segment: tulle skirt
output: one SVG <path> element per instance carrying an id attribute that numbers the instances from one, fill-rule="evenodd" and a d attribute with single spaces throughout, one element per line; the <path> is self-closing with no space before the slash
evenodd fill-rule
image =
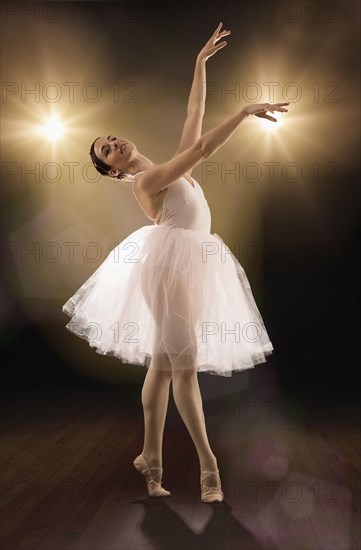
<path id="1" fill-rule="evenodd" d="M 233 372 L 247 369 L 266 361 L 265 357 L 273 352 L 273 348 L 254 298 L 245 272 L 235 256 L 218 235 L 161 225 L 146 225 L 135 231 L 114 248 L 100 266 L 64 305 L 62 310 L 71 318 L 66 328 L 85 340 L 101 354 L 115 356 L 125 363 L 140 365 L 156 370 L 177 370 L 192 369 L 214 375 L 231 376 Z"/>

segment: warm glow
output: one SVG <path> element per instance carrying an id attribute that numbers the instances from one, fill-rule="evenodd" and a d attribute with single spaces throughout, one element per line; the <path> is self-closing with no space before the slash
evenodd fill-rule
<path id="1" fill-rule="evenodd" d="M 64 129 L 63 126 L 57 118 L 54 118 L 42 126 L 42 132 L 45 136 L 54 141 L 61 139 L 64 133 Z"/>
<path id="2" fill-rule="evenodd" d="M 271 133 L 277 131 L 282 125 L 284 121 L 282 117 L 286 116 L 282 113 L 272 113 L 268 112 L 267 114 L 276 118 L 279 117 L 276 122 L 271 121 L 267 119 L 258 118 L 259 121 L 262 126 L 263 129 Z M 286 115 L 287 117 L 287 112 Z"/>

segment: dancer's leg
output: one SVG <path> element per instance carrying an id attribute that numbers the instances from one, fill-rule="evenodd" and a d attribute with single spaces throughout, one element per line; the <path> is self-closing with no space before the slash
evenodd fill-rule
<path id="1" fill-rule="evenodd" d="M 194 297 L 192 297 L 192 289 L 187 288 L 186 277 L 182 274 L 173 272 L 168 275 L 172 277 L 172 299 L 169 303 L 168 314 L 168 328 L 165 332 L 164 341 L 172 367 L 172 381 L 174 401 L 195 445 L 199 457 L 201 469 L 206 470 L 215 470 L 217 466 L 217 460 L 210 447 L 207 435 L 202 405 L 202 400 L 197 375 L 197 340 L 194 327 L 196 312 L 194 306 Z M 165 278 L 165 287 L 167 287 L 167 278 Z"/>
<path id="2" fill-rule="evenodd" d="M 196 448 L 202 470 L 215 470 L 217 467 L 217 460 L 211 449 L 208 439 L 202 405 L 202 401 L 196 370 L 186 369 L 188 370 L 174 370 L 172 383 L 174 400 L 178 410 L 188 430 Z M 188 361 L 193 361 L 189 356 Z"/>
<path id="3" fill-rule="evenodd" d="M 156 332 L 151 363 L 146 374 L 142 390 L 142 401 L 144 417 L 144 444 L 142 453 L 150 468 L 162 468 L 162 446 L 164 427 L 169 398 L 169 390 L 172 373 L 171 364 L 167 355 L 161 345 L 162 335 L 162 326 L 165 295 L 162 280 L 162 269 L 156 267 L 150 270 L 145 263 L 142 272 L 142 292 L 155 321 Z M 160 481 L 160 473 L 154 470 L 153 479 Z"/>
<path id="4" fill-rule="evenodd" d="M 142 289 L 146 300 L 155 320 L 157 328 L 157 350 L 165 352 L 161 361 L 154 364 L 154 368 L 160 368 L 166 380 L 172 377 L 173 391 L 175 403 L 196 447 L 202 470 L 214 470 L 217 466 L 216 458 L 211 449 L 209 444 L 203 415 L 202 402 L 196 371 L 196 351 L 197 347 L 196 336 L 194 331 L 195 313 L 192 307 L 191 289 L 187 288 L 184 276 L 167 268 L 163 267 L 156 272 L 151 273 L 143 269 Z M 152 376 L 149 370 L 145 384 L 144 398 L 149 414 L 145 412 L 147 418 L 146 451 L 152 447 L 154 458 L 159 460 L 163 426 L 162 413 L 155 413 L 154 409 L 158 400 L 158 380 L 162 379 L 162 374 Z M 165 399 L 163 405 L 159 405 L 164 414 Z M 167 364 L 165 358 L 169 358 L 171 364 Z M 152 416 L 160 421 L 150 420 Z M 161 392 L 164 400 L 164 388 Z M 157 356 L 156 352 L 153 357 Z"/>
<path id="5" fill-rule="evenodd" d="M 162 445 L 164 428 L 169 398 L 169 392 L 171 376 L 171 370 L 154 370 L 158 362 L 170 361 L 164 354 L 160 356 L 153 355 L 150 367 L 147 372 L 144 382 L 141 395 L 144 417 L 144 444 L 142 453 L 150 467 L 162 468 Z"/>

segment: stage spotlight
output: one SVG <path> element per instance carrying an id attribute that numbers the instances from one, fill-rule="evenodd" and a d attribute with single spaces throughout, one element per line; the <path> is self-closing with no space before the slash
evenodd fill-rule
<path id="1" fill-rule="evenodd" d="M 278 130 L 282 125 L 282 120 L 281 118 L 282 114 L 274 112 L 273 114 L 269 112 L 267 114 L 276 118 L 276 114 L 278 114 L 279 118 L 278 117 L 277 122 L 269 121 L 271 120 L 263 119 L 259 118 L 258 121 L 259 120 L 261 124 L 263 129 L 270 133 L 272 133 Z"/>
<path id="2" fill-rule="evenodd" d="M 62 138 L 64 133 L 64 128 L 60 121 L 56 118 L 54 116 L 54 118 L 50 120 L 50 121 L 43 125 L 42 130 L 43 135 L 47 137 L 49 139 L 53 141 L 56 141 Z"/>

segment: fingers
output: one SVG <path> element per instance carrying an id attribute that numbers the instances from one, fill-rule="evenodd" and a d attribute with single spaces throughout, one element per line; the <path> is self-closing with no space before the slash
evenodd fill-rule
<path id="1" fill-rule="evenodd" d="M 277 119 L 267 114 L 267 111 L 270 109 L 265 108 L 263 109 L 261 109 L 261 111 L 257 113 L 255 113 L 255 117 L 256 116 L 260 118 L 266 119 L 272 122 L 277 122 Z"/>
<path id="2" fill-rule="evenodd" d="M 216 45 L 212 47 L 212 53 L 211 55 L 220 49 L 222 49 L 227 43 L 228 42 L 223 42 L 221 43 Z"/>
<path id="3" fill-rule="evenodd" d="M 272 122 L 277 122 L 277 119 L 267 114 L 267 112 L 269 112 L 273 114 L 275 111 L 282 112 L 288 112 L 288 110 L 280 106 L 285 105 L 289 105 L 289 102 L 285 102 L 283 103 L 271 104 L 269 103 L 263 104 L 259 106 L 259 111 L 256 113 L 254 113 L 257 117 L 266 119 Z"/>
<path id="4" fill-rule="evenodd" d="M 221 31 L 223 32 L 219 34 L 215 39 L 216 41 L 220 39 L 222 37 L 231 33 L 231 31 Z"/>
<path id="5" fill-rule="evenodd" d="M 273 122 L 277 122 L 277 119 L 266 114 L 263 114 L 262 117 L 263 118 L 267 119 Z"/>
<path id="6" fill-rule="evenodd" d="M 275 104 L 278 108 L 277 110 L 281 111 L 285 111 L 288 112 L 288 109 L 282 108 L 281 106 L 285 105 L 289 105 L 289 102 L 284 102 L 286 103 L 279 103 Z"/>
<path id="7" fill-rule="evenodd" d="M 221 36 L 223 35 L 220 35 L 213 40 L 214 45 L 217 41 L 218 42 L 219 39 L 225 35 Z M 226 43 L 225 41 L 224 43 Z"/>
<path id="8" fill-rule="evenodd" d="M 213 35 L 215 38 L 217 40 L 222 37 L 222 36 L 227 35 L 231 33 L 231 31 L 224 30 L 219 34 L 220 29 L 223 23 L 221 22 L 220 22 L 217 28 L 213 34 Z"/>
<path id="9" fill-rule="evenodd" d="M 285 105 L 289 105 L 289 103 L 285 103 L 267 104 L 268 106 L 267 110 L 273 113 L 274 111 L 275 110 L 281 112 L 288 112 L 288 110 L 280 106 Z"/>

